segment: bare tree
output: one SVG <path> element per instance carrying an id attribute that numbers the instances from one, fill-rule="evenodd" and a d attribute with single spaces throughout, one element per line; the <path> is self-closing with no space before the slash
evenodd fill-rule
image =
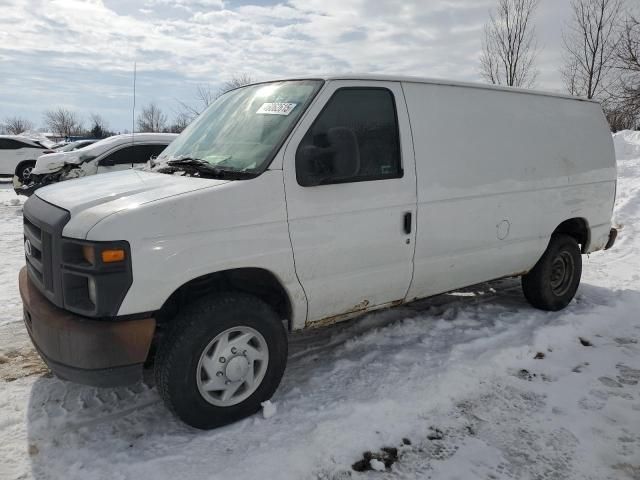
<path id="1" fill-rule="evenodd" d="M 562 34 L 565 48 L 565 63 L 562 72 L 567 90 L 571 94 L 593 98 L 605 94 L 612 79 L 611 74 L 616 62 L 616 54 L 619 36 L 617 32 L 618 21 L 621 13 L 622 0 L 572 0 L 573 19 L 567 30 Z"/>
<path id="2" fill-rule="evenodd" d="M 216 98 L 231 90 L 253 83 L 255 80 L 251 75 L 244 73 L 235 75 L 225 82 L 218 90 L 215 98 Z"/>
<path id="3" fill-rule="evenodd" d="M 143 108 L 137 119 L 137 124 L 139 132 L 162 132 L 165 128 L 167 121 L 167 117 L 157 105 L 153 102 L 152 102 Z"/>
<path id="4" fill-rule="evenodd" d="M 6 117 L 2 125 L 2 129 L 7 133 L 17 135 L 26 131 L 34 129 L 34 124 L 30 121 L 22 117 L 16 116 L 11 117 Z"/>
<path id="5" fill-rule="evenodd" d="M 605 114 L 611 130 L 613 133 L 621 130 L 638 128 L 640 125 L 638 112 L 629 104 L 623 101 L 610 101 L 603 105 Z"/>
<path id="6" fill-rule="evenodd" d="M 495 12 L 491 12 L 489 21 L 485 26 L 485 34 L 482 47 L 483 51 L 480 60 L 480 73 L 484 79 L 493 84 L 505 85 L 519 87 L 530 87 L 534 85 L 538 73 L 534 65 L 537 55 L 537 47 L 535 30 L 531 21 L 540 0 L 498 0 L 498 5 Z"/>
<path id="7" fill-rule="evenodd" d="M 66 137 L 78 134 L 82 131 L 82 123 L 78 115 L 74 112 L 59 106 L 57 109 L 44 112 L 44 122 L 51 132 L 63 137 Z"/>
<path id="8" fill-rule="evenodd" d="M 110 134 L 108 124 L 104 118 L 99 114 L 93 112 L 90 116 L 90 127 L 89 132 L 93 138 L 98 138 L 98 139 L 107 137 Z"/>
<path id="9" fill-rule="evenodd" d="M 179 115 L 184 115 L 188 120 L 188 124 L 199 115 L 220 96 L 229 91 L 254 82 L 253 77 L 243 73 L 232 77 L 216 90 L 213 90 L 210 84 L 204 84 L 196 86 L 195 99 L 195 104 L 191 104 L 178 100 L 180 111 Z"/>
<path id="10" fill-rule="evenodd" d="M 567 92 L 571 95 L 577 96 L 581 95 L 581 90 L 582 84 L 579 80 L 578 69 L 579 68 L 578 63 L 575 59 L 566 59 L 565 63 L 561 69 L 561 74 L 564 81 Z"/>
<path id="11" fill-rule="evenodd" d="M 205 109 L 215 100 L 216 96 L 213 91 L 210 85 L 206 84 L 207 85 L 199 85 L 196 90 L 196 98 Z"/>
<path id="12" fill-rule="evenodd" d="M 217 95 L 209 84 L 204 84 L 196 86 L 195 99 L 195 106 L 179 100 L 178 101 L 181 111 L 178 115 L 185 115 L 190 121 L 201 114 L 217 97 Z"/>
<path id="13" fill-rule="evenodd" d="M 618 63 L 620 74 L 620 80 L 618 98 L 622 111 L 626 114 L 627 124 L 627 128 L 632 128 L 637 125 L 640 120 L 640 19 L 631 15 L 625 22 L 618 51 Z"/>
<path id="14" fill-rule="evenodd" d="M 183 112 L 182 113 L 178 113 L 171 124 L 168 128 L 168 132 L 173 133 L 181 133 L 189 124 L 192 120 L 190 116 Z"/>

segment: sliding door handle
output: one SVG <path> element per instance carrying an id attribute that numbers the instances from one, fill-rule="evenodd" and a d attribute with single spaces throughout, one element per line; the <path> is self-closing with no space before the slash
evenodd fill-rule
<path id="1" fill-rule="evenodd" d="M 403 223 L 404 233 L 408 235 L 409 234 L 411 234 L 412 228 L 412 212 L 406 212 L 404 215 L 404 219 Z"/>

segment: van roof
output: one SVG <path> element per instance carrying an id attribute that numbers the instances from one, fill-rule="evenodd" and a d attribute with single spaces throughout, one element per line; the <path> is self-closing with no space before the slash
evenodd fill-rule
<path id="1" fill-rule="evenodd" d="M 458 87 L 482 89 L 515 93 L 553 97 L 586 102 L 599 103 L 597 100 L 560 93 L 531 89 L 519 88 L 506 86 L 449 80 L 445 79 L 408 76 L 402 76 L 378 74 L 366 74 L 349 73 L 345 74 L 339 74 L 312 76 L 304 76 L 289 78 L 285 80 L 319 79 L 327 81 L 336 80 L 358 80 L 381 81 L 390 81 L 412 83 L 420 83 Z"/>

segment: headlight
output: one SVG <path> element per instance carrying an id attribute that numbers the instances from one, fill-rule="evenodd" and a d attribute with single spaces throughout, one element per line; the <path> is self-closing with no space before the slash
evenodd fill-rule
<path id="1" fill-rule="evenodd" d="M 62 238 L 62 288 L 64 303 L 64 308 L 75 313 L 91 317 L 115 317 L 126 294 L 132 283 L 132 275 L 130 249 L 129 245 L 126 241 L 96 242 Z"/>
<path id="2" fill-rule="evenodd" d="M 94 246 L 90 245 L 83 245 L 82 248 L 82 253 L 84 260 L 88 262 L 91 265 L 95 265 L 95 250 Z"/>

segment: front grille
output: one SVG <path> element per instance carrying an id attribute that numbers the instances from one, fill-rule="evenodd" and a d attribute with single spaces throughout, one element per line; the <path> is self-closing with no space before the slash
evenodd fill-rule
<path id="1" fill-rule="evenodd" d="M 43 252 L 50 242 L 50 235 L 46 234 L 43 230 L 26 218 L 24 218 L 24 235 L 26 259 L 27 265 L 31 278 L 36 282 L 42 291 L 44 289 L 52 292 L 52 285 L 50 261 L 45 266 Z"/>
<path id="2" fill-rule="evenodd" d="M 46 202 L 34 195 L 25 204 L 23 210 L 24 226 L 25 257 L 29 277 L 40 292 L 57 306 L 62 307 L 63 303 L 60 266 L 61 260 L 61 246 L 62 230 L 70 217 L 69 212 Z"/>

